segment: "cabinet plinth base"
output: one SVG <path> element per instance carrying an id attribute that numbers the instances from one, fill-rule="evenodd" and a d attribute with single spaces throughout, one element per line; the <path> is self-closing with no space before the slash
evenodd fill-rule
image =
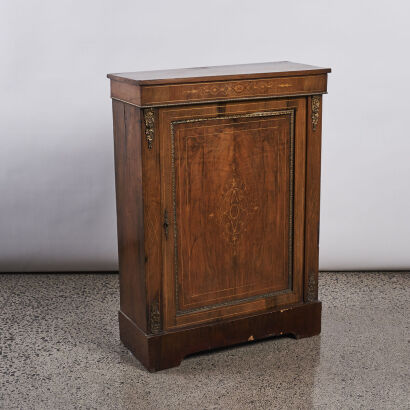
<path id="1" fill-rule="evenodd" d="M 125 346 L 130 350 L 149 371 L 156 371 L 178 366 L 184 357 L 192 353 L 209 350 L 216 348 L 233 345 L 274 336 L 289 335 L 298 339 L 320 334 L 321 328 L 321 302 L 317 301 L 300 305 L 262 313 L 251 316 L 233 319 L 204 325 L 193 328 L 187 328 L 161 333 L 157 335 L 148 335 L 141 330 L 123 313 L 119 311 L 120 337 Z"/>

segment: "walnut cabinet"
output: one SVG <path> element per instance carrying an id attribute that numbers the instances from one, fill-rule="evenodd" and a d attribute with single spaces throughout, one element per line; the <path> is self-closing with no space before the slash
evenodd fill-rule
<path id="1" fill-rule="evenodd" d="M 284 334 L 298 338 L 320 334 L 321 304 L 318 300 L 318 248 L 322 95 L 326 93 L 328 69 L 287 62 L 115 74 L 110 74 L 113 109 L 116 187 L 120 276 L 120 306 L 119 319 L 121 340 L 150 371 L 177 366 L 186 355 L 199 351 Z"/>

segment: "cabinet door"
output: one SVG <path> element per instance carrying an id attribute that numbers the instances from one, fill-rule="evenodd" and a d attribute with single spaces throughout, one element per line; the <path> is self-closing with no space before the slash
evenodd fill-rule
<path id="1" fill-rule="evenodd" d="M 162 173 L 161 178 L 162 205 L 169 224 L 167 236 L 163 235 L 163 282 L 164 324 L 165 329 L 253 313 L 302 301 L 305 167 L 306 103 L 304 98 L 240 103 L 225 103 L 160 109 L 159 116 Z"/>

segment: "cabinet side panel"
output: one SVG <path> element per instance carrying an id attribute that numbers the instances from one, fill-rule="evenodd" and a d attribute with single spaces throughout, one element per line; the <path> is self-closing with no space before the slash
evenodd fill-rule
<path id="1" fill-rule="evenodd" d="M 322 100 L 322 96 L 312 96 L 307 99 L 308 104 L 307 115 L 307 136 L 306 167 L 306 176 L 305 241 L 305 267 L 304 290 L 304 299 L 307 303 L 318 299 L 318 276 L 319 254 L 319 229 L 320 207 L 320 188 L 321 166 L 321 134 Z"/>
<path id="2" fill-rule="evenodd" d="M 117 214 L 118 247 L 120 274 L 120 310 L 133 320 L 142 330 L 146 331 L 146 296 L 144 262 L 144 237 L 143 214 L 142 172 L 141 149 L 141 113 L 139 108 L 117 101 L 113 101 L 114 141 Z"/>

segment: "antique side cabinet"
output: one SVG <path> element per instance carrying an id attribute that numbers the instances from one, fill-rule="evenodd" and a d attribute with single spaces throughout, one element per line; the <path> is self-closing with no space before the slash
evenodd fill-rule
<path id="1" fill-rule="evenodd" d="M 319 334 L 321 327 L 321 304 L 318 300 L 318 256 L 322 95 L 326 93 L 329 69 L 287 62 L 115 74 L 110 74 L 113 109 L 120 280 L 120 306 L 119 319 L 121 340 L 150 371 L 177 366 L 186 355 L 200 351 L 285 334 L 300 338 Z"/>

